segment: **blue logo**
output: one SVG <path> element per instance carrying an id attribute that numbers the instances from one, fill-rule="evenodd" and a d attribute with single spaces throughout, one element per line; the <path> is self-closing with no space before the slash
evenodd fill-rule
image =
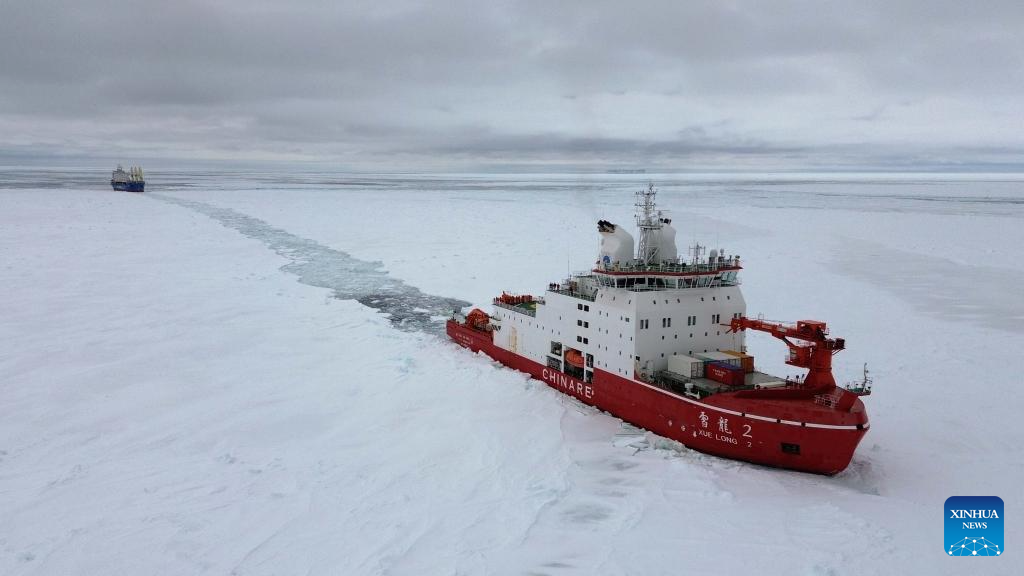
<path id="1" fill-rule="evenodd" d="M 1001 498 L 993 496 L 952 496 L 945 501 L 945 551 L 948 556 L 999 556 L 1003 553 L 1004 539 L 1004 504 Z"/>

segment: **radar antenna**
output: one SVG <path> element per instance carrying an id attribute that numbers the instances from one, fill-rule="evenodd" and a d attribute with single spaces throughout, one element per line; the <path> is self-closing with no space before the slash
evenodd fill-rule
<path id="1" fill-rule="evenodd" d="M 640 236 L 636 258 L 644 266 L 657 262 L 658 244 L 655 240 L 655 235 L 659 233 L 662 227 L 661 212 L 656 209 L 656 191 L 652 182 L 646 190 L 636 192 L 636 220 Z"/>

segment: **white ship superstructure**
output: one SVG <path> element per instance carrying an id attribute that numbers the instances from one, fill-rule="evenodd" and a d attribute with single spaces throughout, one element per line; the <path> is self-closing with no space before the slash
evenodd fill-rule
<path id="1" fill-rule="evenodd" d="M 654 210 L 655 191 L 652 187 L 638 194 L 640 239 L 634 256 L 633 239 L 622 227 L 603 221 L 598 224 L 602 239 L 600 256 L 593 270 L 573 275 L 562 283 L 550 285 L 542 298 L 526 306 L 496 301 L 497 309 L 492 321 L 502 328 L 494 334 L 495 345 L 545 364 L 554 364 L 553 358 L 562 358 L 552 350 L 571 348 L 581 352 L 585 360 L 581 380 L 592 381 L 594 366 L 626 378 L 652 379 L 656 373 L 667 370 L 672 357 L 744 349 L 744 333 L 728 332 L 729 319 L 745 316 L 746 308 L 738 277 L 740 258 L 712 248 L 707 258 L 703 246 L 693 246 L 687 260 L 678 256 L 671 222 L 663 213 Z"/>

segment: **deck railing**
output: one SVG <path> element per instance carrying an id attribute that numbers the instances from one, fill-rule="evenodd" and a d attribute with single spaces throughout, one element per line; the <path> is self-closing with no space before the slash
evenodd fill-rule
<path id="1" fill-rule="evenodd" d="M 645 265 L 632 263 L 626 264 L 599 264 L 596 269 L 597 271 L 637 274 L 656 273 L 707 273 L 741 268 L 738 259 L 734 258 L 712 263 L 704 262 L 695 264 L 689 263 L 666 262 L 650 265 Z"/>
<path id="2" fill-rule="evenodd" d="M 516 305 L 509 304 L 496 300 L 493 305 L 506 309 L 532 317 L 536 317 L 536 313 L 535 309 L 526 308 Z M 543 301 L 539 301 L 540 304 L 543 304 Z"/>
<path id="3" fill-rule="evenodd" d="M 558 288 L 550 290 L 552 292 L 573 297 L 576 298 L 591 302 L 593 302 L 597 299 L 592 295 L 589 295 L 582 292 L 576 291 L 569 289 Z"/>

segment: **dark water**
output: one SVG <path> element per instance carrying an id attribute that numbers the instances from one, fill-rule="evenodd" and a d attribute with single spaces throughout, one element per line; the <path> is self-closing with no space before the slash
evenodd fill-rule
<path id="1" fill-rule="evenodd" d="M 302 284 L 331 289 L 335 298 L 356 301 L 387 315 L 394 326 L 402 330 L 442 334 L 444 330 L 440 317 L 448 317 L 453 310 L 469 306 L 468 302 L 453 298 L 431 295 L 390 276 L 383 268 L 381 262 L 370 262 L 357 259 L 344 252 L 332 249 L 272 226 L 263 221 L 227 208 L 217 207 L 201 202 L 150 193 L 146 197 L 184 207 L 203 214 L 244 235 L 262 242 L 276 253 L 292 261 L 281 269 L 295 275 Z"/>

